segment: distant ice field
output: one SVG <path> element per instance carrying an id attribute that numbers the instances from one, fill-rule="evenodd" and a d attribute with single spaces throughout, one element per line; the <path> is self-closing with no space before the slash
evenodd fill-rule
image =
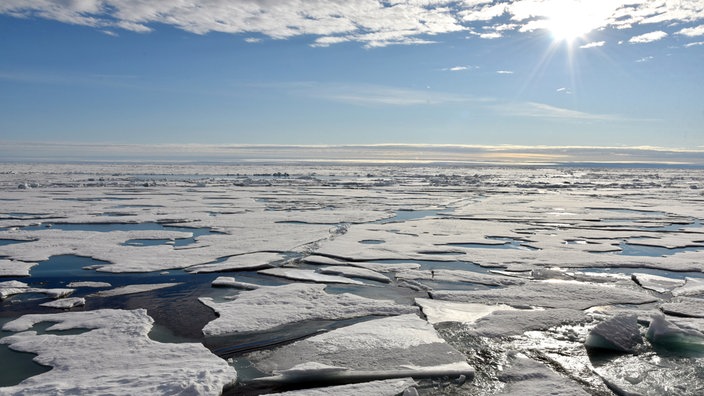
<path id="1" fill-rule="evenodd" d="M 704 170 L 667 168 L 474 167 L 409 165 L 247 164 L 104 164 L 2 164 L 0 185 L 0 394 L 93 392 L 135 394 L 262 394 L 293 391 L 328 392 L 380 392 L 475 395 L 561 389 L 566 394 L 699 394 L 704 385 Z M 134 364 L 120 365 L 103 357 L 124 349 Z"/>

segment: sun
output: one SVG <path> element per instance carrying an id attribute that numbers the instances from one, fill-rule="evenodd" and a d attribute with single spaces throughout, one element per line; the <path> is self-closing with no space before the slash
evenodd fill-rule
<path id="1" fill-rule="evenodd" d="M 553 37 L 553 41 L 571 43 L 577 39 L 586 37 L 587 34 L 605 24 L 606 18 L 602 1 L 559 0 L 548 3 L 549 5 L 544 9 L 545 27 Z"/>

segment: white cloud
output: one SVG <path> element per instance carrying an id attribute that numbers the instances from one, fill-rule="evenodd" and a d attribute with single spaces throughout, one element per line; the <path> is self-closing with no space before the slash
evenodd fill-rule
<path id="1" fill-rule="evenodd" d="M 652 61 L 655 58 L 652 56 L 648 56 L 640 58 L 635 61 L 637 63 L 644 63 Z"/>
<path id="2" fill-rule="evenodd" d="M 572 91 L 564 87 L 563 87 L 556 89 L 556 92 L 563 94 L 569 95 L 572 94 Z"/>
<path id="3" fill-rule="evenodd" d="M 429 37 L 447 33 L 467 31 L 485 39 L 489 39 L 549 28 L 549 20 L 556 17 L 554 11 L 569 1 L 569 7 L 580 9 L 580 22 L 585 30 L 595 30 L 608 27 L 626 29 L 659 23 L 675 26 L 704 20 L 704 9 L 701 0 L 483 0 L 398 0 L 388 1 L 366 0 L 191 0 L 63 0 L 1 0 L 0 13 L 16 17 L 36 17 L 105 30 L 121 29 L 145 34 L 165 24 L 197 34 L 216 32 L 249 35 L 260 35 L 278 39 L 310 35 L 314 46 L 327 46 L 344 42 L 358 42 L 369 48 L 397 44 L 428 44 L 438 41 Z M 632 38 L 631 42 L 646 43 L 667 37 L 667 33 L 660 31 Z M 704 25 L 679 30 L 678 34 L 692 36 L 703 35 Z"/>
<path id="4" fill-rule="evenodd" d="M 410 106 L 433 105 L 448 103 L 460 103 L 480 100 L 467 96 L 452 93 L 435 91 L 428 89 L 423 90 L 393 87 L 380 85 L 362 84 L 357 85 L 343 84 L 297 83 L 287 83 L 289 84 L 268 85 L 269 88 L 282 88 L 296 95 L 305 96 L 362 106 Z"/>
<path id="5" fill-rule="evenodd" d="M 462 71 L 470 69 L 470 67 L 466 66 L 453 66 L 455 67 L 444 68 L 440 70 L 445 71 L 451 71 L 455 72 L 458 71 Z M 474 68 L 476 67 L 471 67 Z"/>
<path id="6" fill-rule="evenodd" d="M 603 114 L 595 114 L 557 107 L 542 103 L 532 102 L 516 102 L 514 103 L 506 103 L 493 106 L 494 110 L 502 114 L 509 116 L 537 118 L 550 119 L 559 119 L 581 121 L 622 121 L 626 119 L 617 115 Z"/>
<path id="7" fill-rule="evenodd" d="M 499 74 L 514 74 L 514 72 L 509 70 L 497 70 L 496 73 Z"/>
<path id="8" fill-rule="evenodd" d="M 686 49 L 687 48 L 695 46 L 699 46 L 704 45 L 704 42 L 693 42 L 685 45 Z"/>
<path id="9" fill-rule="evenodd" d="M 695 27 L 685 28 L 677 32 L 676 34 L 684 35 L 690 37 L 703 36 L 704 34 L 704 25 L 702 25 Z"/>
<path id="10" fill-rule="evenodd" d="M 669 35 L 663 31 L 654 31 L 648 33 L 632 37 L 629 39 L 629 43 L 648 43 L 663 39 Z"/>
<path id="11" fill-rule="evenodd" d="M 580 48 L 584 49 L 600 47 L 604 46 L 607 43 L 604 41 L 598 41 L 596 42 L 591 42 L 580 46 Z"/>

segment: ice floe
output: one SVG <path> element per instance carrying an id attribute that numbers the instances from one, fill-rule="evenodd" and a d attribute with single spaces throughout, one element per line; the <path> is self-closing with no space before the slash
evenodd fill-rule
<path id="1" fill-rule="evenodd" d="M 534 307 L 567 308 L 581 310 L 596 306 L 616 304 L 641 304 L 658 301 L 657 299 L 647 293 L 629 289 L 598 284 L 591 284 L 574 281 L 534 281 L 521 285 L 509 286 L 504 288 L 487 290 L 471 290 L 467 291 L 449 290 L 431 292 L 432 298 L 462 302 L 476 302 L 490 304 L 504 304 L 516 307 Z"/>
<path id="2" fill-rule="evenodd" d="M 289 268 L 280 267 L 268 269 L 258 271 L 258 273 L 296 280 L 326 283 L 331 283 L 352 284 L 361 285 L 365 283 L 350 279 L 343 276 L 328 275 L 317 272 L 313 270 L 294 268 Z"/>
<path id="3" fill-rule="evenodd" d="M 28 378 L 17 385 L 0 389 L 1 394 L 78 394 L 205 395 L 219 395 L 226 385 L 234 383 L 237 377 L 235 370 L 200 344 L 188 343 L 171 344 L 155 342 L 148 337 L 153 322 L 144 309 L 132 310 L 104 310 L 23 316 L 4 325 L 3 330 L 17 332 L 0 340 L 15 350 L 37 354 L 35 362 L 54 368 L 45 373 Z M 30 330 L 35 323 L 54 322 L 46 331 L 78 329 L 91 330 L 80 334 L 40 334 Z"/>
<path id="4" fill-rule="evenodd" d="M 67 286 L 67 287 L 74 288 L 103 288 L 112 287 L 111 283 L 106 282 L 88 281 L 78 281 L 74 282 L 70 282 Z"/>
<path id="5" fill-rule="evenodd" d="M 665 314 L 672 315 L 689 317 L 704 318 L 704 299 L 695 298 L 679 297 L 668 303 L 664 303 L 659 307 Z"/>
<path id="6" fill-rule="evenodd" d="M 63 298 L 44 303 L 40 304 L 41 306 L 62 309 L 68 309 L 85 305 L 85 298 L 79 297 L 70 297 L 66 298 Z"/>
<path id="7" fill-rule="evenodd" d="M 673 296 L 687 296 L 703 294 L 704 292 L 704 278 L 699 278 L 685 277 L 685 284 L 672 290 Z"/>
<path id="8" fill-rule="evenodd" d="M 211 282 L 212 287 L 229 287 L 239 289 L 249 290 L 253 290 L 259 288 L 260 286 L 252 283 L 242 282 L 236 281 L 234 277 L 220 276 Z"/>
<path id="9" fill-rule="evenodd" d="M 412 313 L 388 318 L 369 320 L 308 338 L 276 349 L 270 352 L 254 353 L 249 357 L 258 369 L 272 375 L 257 380 L 279 382 L 324 381 L 348 381 L 364 379 L 368 380 L 406 377 L 453 376 L 465 375 L 472 378 L 475 370 L 466 362 L 466 357 L 450 346 L 438 335 L 432 325 Z"/>
<path id="10" fill-rule="evenodd" d="M 323 274 L 332 275 L 338 275 L 346 277 L 354 277 L 372 280 L 384 283 L 392 282 L 390 278 L 376 271 L 369 269 L 356 267 L 338 266 L 333 266 L 331 267 L 323 267 L 318 269 L 317 271 Z"/>
<path id="11" fill-rule="evenodd" d="M 50 298 L 59 298 L 68 296 L 74 292 L 74 289 L 68 288 L 39 288 L 31 287 L 25 283 L 17 281 L 7 281 L 3 282 L 0 282 L 0 300 L 3 300 L 13 295 L 29 293 L 36 293 L 43 294 Z"/>
<path id="12" fill-rule="evenodd" d="M 684 328 L 673 323 L 662 315 L 655 315 L 652 318 L 646 334 L 646 338 L 653 343 L 672 350 L 691 350 L 704 351 L 704 333 L 693 329 Z"/>
<path id="13" fill-rule="evenodd" d="M 361 297 L 347 293 L 341 294 L 330 294 L 325 292 L 325 285 L 313 284 L 290 284 L 290 285 L 262 287 L 255 290 L 241 292 L 234 301 L 216 302 L 211 298 L 203 297 L 199 300 L 218 313 L 219 317 L 205 326 L 203 333 L 209 336 L 243 332 L 266 331 L 283 325 L 315 319 L 343 319 L 375 315 L 398 315 L 418 311 L 417 307 L 400 305 L 388 300 L 378 300 Z"/>
<path id="14" fill-rule="evenodd" d="M 590 395 L 576 382 L 571 379 L 557 373 L 544 364 L 529 358 L 522 354 L 514 352 L 511 357 L 506 368 L 499 374 L 499 380 L 506 384 L 504 388 L 497 394 L 502 395 L 516 395 L 518 394 L 527 396 L 550 395 L 579 396 L 585 396 Z"/>
<path id="15" fill-rule="evenodd" d="M 266 396 L 326 396 L 330 395 L 343 396 L 357 396 L 362 395 L 387 396 L 395 396 L 401 394 L 405 395 L 404 391 L 416 385 L 416 382 L 411 378 L 401 378 L 397 379 L 381 380 L 367 382 L 325 387 L 304 389 L 278 393 L 271 393 Z"/>
<path id="16" fill-rule="evenodd" d="M 22 277 L 30 275 L 30 269 L 37 264 L 33 262 L 28 262 L 13 260 L 0 259 L 0 277 Z"/>
<path id="17" fill-rule="evenodd" d="M 607 349 L 619 352 L 634 353 L 643 343 L 637 316 L 635 315 L 617 315 L 600 323 L 591 330 L 588 335 L 585 342 L 585 346 L 589 348 Z"/>
<path id="18" fill-rule="evenodd" d="M 231 271 L 246 270 L 255 270 L 274 267 L 272 263 L 284 260 L 285 257 L 277 253 L 270 253 L 260 252 L 229 257 L 224 260 L 213 263 L 202 264 L 189 267 L 185 270 L 194 273 Z"/>
<path id="19" fill-rule="evenodd" d="M 89 297 L 113 297 L 123 295 L 133 294 L 140 293 L 162 289 L 171 287 L 179 285 L 181 283 L 160 283 L 156 284 L 134 284 L 116 288 L 115 289 L 105 290 L 99 291 L 88 296 Z"/>
<path id="20" fill-rule="evenodd" d="M 643 273 L 633 273 L 632 276 L 633 280 L 644 288 L 652 290 L 661 293 L 671 292 L 674 289 L 685 285 L 685 281 L 681 279 L 676 279 L 655 275 Z"/>
<path id="21" fill-rule="evenodd" d="M 415 301 L 421 308 L 429 323 L 434 324 L 451 321 L 451 322 L 474 323 L 479 319 L 490 314 L 495 311 L 504 310 L 513 310 L 517 309 L 507 305 L 500 304 L 496 305 L 490 305 L 475 303 L 463 303 L 429 299 L 425 298 L 417 298 Z"/>

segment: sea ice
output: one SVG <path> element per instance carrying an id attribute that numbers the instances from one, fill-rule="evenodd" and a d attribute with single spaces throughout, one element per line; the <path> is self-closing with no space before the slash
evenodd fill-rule
<path id="1" fill-rule="evenodd" d="M 198 299 L 219 314 L 219 317 L 207 324 L 203 330 L 204 334 L 208 336 L 224 335 L 230 333 L 264 331 L 280 326 L 307 320 L 322 319 L 336 320 L 374 315 L 396 315 L 417 312 L 418 307 L 400 305 L 388 300 L 378 300 L 360 297 L 352 294 L 329 294 L 324 291 L 325 284 L 298 284 L 261 287 L 255 290 L 241 292 L 234 301 L 216 302 L 212 298 L 203 297 Z"/>
<path id="2" fill-rule="evenodd" d="M 381 380 L 359 383 L 334 386 L 320 388 L 304 389 L 278 393 L 267 394 L 266 396 L 327 396 L 331 395 L 340 396 L 356 396 L 363 395 L 386 396 L 396 396 L 403 393 L 407 389 L 416 385 L 416 382 L 411 378 L 399 378 L 395 379 Z"/>
<path id="3" fill-rule="evenodd" d="M 509 395 L 536 396 L 550 395 L 573 396 L 586 396 L 590 395 L 577 382 L 558 374 L 545 365 L 527 357 L 519 353 L 514 353 L 507 366 L 499 375 L 499 380 L 507 384 L 497 395 Z"/>
<path id="4" fill-rule="evenodd" d="M 661 293 L 671 292 L 674 289 L 684 285 L 685 281 L 680 279 L 676 279 L 655 275 L 643 273 L 633 273 L 632 278 L 635 282 L 645 288 Z"/>
<path id="5" fill-rule="evenodd" d="M 591 330 L 586 338 L 585 345 L 588 348 L 607 349 L 621 352 L 634 353 L 643 342 L 638 323 L 638 317 L 635 315 L 617 315 L 600 323 Z"/>
<path id="6" fill-rule="evenodd" d="M 212 281 L 211 285 L 214 287 L 228 287 L 247 290 L 252 290 L 256 289 L 260 287 L 259 285 L 243 282 L 236 281 L 234 277 L 221 276 Z"/>
<path id="7" fill-rule="evenodd" d="M 40 304 L 41 306 L 62 309 L 69 309 L 74 307 L 83 306 L 85 305 L 85 298 L 79 297 L 70 297 L 66 298 L 63 298 L 44 303 Z"/>
<path id="8" fill-rule="evenodd" d="M 490 305 L 475 303 L 463 303 L 423 298 L 416 298 L 415 302 L 419 305 L 426 316 L 429 323 L 434 324 L 451 321 L 453 322 L 474 323 L 479 319 L 490 314 L 495 311 L 502 310 L 515 310 L 515 308 L 503 304 L 495 305 Z"/>
<path id="9" fill-rule="evenodd" d="M 324 283 L 334 283 L 351 284 L 362 285 L 365 283 L 340 276 L 320 274 L 314 270 L 278 267 L 276 268 L 267 269 L 258 271 L 258 273 L 286 278 L 294 280 L 308 281 Z"/>
<path id="10" fill-rule="evenodd" d="M 474 370 L 466 361 L 466 357 L 450 346 L 438 335 L 432 325 L 412 313 L 393 317 L 371 320 L 355 324 L 318 335 L 281 347 L 270 352 L 255 352 L 248 357 L 260 371 L 274 374 L 257 380 L 262 381 L 287 382 L 319 381 L 324 380 L 330 381 L 386 379 L 390 378 L 465 375 L 473 378 Z M 289 376 L 288 370 L 294 370 L 295 376 Z M 309 370 L 299 369 L 302 364 Z"/>
<path id="11" fill-rule="evenodd" d="M 22 277 L 30 275 L 30 269 L 37 264 L 34 262 L 27 262 L 14 260 L 0 259 L 0 277 Z"/>
<path id="12" fill-rule="evenodd" d="M 275 253 L 258 252 L 258 253 L 245 254 L 229 257 L 221 262 L 201 264 L 186 268 L 187 272 L 198 273 L 231 271 L 254 270 L 273 267 L 272 263 L 285 259 L 281 254 Z"/>
<path id="13" fill-rule="evenodd" d="M 688 296 L 702 294 L 704 293 L 704 278 L 697 278 L 685 277 L 685 284 L 672 290 L 673 296 Z"/>
<path id="14" fill-rule="evenodd" d="M 667 320 L 664 315 L 655 315 L 652 318 L 646 334 L 647 339 L 653 343 L 660 345 L 669 349 L 678 350 L 683 350 L 694 349 L 700 351 L 704 351 L 704 334 L 696 330 L 683 328 Z"/>
<path id="15" fill-rule="evenodd" d="M 157 284 L 137 284 L 129 285 L 108 290 L 103 290 L 89 295 L 88 297 L 113 297 L 122 295 L 133 294 L 151 291 L 175 286 L 182 283 L 159 283 Z"/>
<path id="16" fill-rule="evenodd" d="M 372 270 L 358 267 L 338 266 L 334 266 L 330 267 L 323 267 L 318 269 L 319 273 L 330 275 L 340 275 L 346 277 L 354 277 L 372 280 L 384 283 L 390 283 L 391 279 L 384 275 Z"/>
<path id="17" fill-rule="evenodd" d="M 505 304 L 517 307 L 534 307 L 567 308 L 581 310 L 595 306 L 617 304 L 641 304 L 658 301 L 657 299 L 644 292 L 599 284 L 591 284 L 573 281 L 533 281 L 522 285 L 510 286 L 498 289 L 459 291 L 454 290 L 436 291 L 431 292 L 432 298 L 464 302 L 475 302 L 489 304 Z"/>
<path id="18" fill-rule="evenodd" d="M 704 318 L 704 299 L 695 298 L 679 297 L 668 303 L 663 303 L 660 307 L 665 314 L 690 317 Z"/>
<path id="19" fill-rule="evenodd" d="M 105 282 L 83 281 L 78 281 L 76 282 L 72 282 L 67 285 L 68 287 L 73 288 L 78 288 L 82 287 L 87 288 L 101 288 L 112 287 L 111 283 Z"/>
<path id="20" fill-rule="evenodd" d="M 25 283 L 17 281 L 6 281 L 4 282 L 0 282 L 0 301 L 17 294 L 34 293 L 44 294 L 51 298 L 59 298 L 68 296 L 74 292 L 74 289 L 66 288 L 53 288 L 47 289 L 30 287 Z"/>
<path id="21" fill-rule="evenodd" d="M 564 308 L 557 308 L 559 309 L 531 310 L 522 309 L 516 310 L 497 310 L 488 315 L 478 319 L 471 327 L 474 334 L 485 337 L 505 337 L 523 334 L 528 331 L 532 331 L 547 330 L 554 327 L 566 325 L 571 325 L 586 321 L 587 317 L 582 311 Z"/>
<path id="22" fill-rule="evenodd" d="M 15 350 L 37 354 L 34 361 L 54 369 L 29 378 L 17 385 L 0 389 L 0 394 L 59 394 L 172 395 L 219 395 L 225 385 L 235 383 L 236 371 L 224 361 L 213 354 L 201 344 L 191 343 L 160 343 L 152 340 L 147 336 L 154 322 L 144 309 L 130 310 L 104 310 L 23 316 L 6 324 L 2 329 L 19 333 L 2 338 L 0 342 Z M 82 334 L 38 334 L 30 329 L 39 322 L 55 322 L 46 330 L 90 329 Z"/>

